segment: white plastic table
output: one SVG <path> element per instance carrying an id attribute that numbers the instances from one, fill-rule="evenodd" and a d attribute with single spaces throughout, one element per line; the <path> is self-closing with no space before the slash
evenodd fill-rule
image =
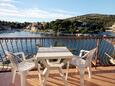
<path id="1" fill-rule="evenodd" d="M 41 47 L 38 49 L 37 56 L 36 54 L 37 61 L 39 61 L 43 60 L 45 63 L 43 64 L 47 64 L 47 61 L 45 60 L 54 59 L 63 59 L 67 61 L 67 69 L 65 78 L 67 79 L 68 75 L 69 63 L 73 56 L 73 54 L 65 47 Z M 46 67 L 48 67 L 47 65 L 43 72 L 45 72 L 48 68 Z M 44 77 L 47 78 L 47 77 L 48 76 Z M 54 63 L 54 65 L 55 65 L 55 64 Z M 44 81 L 44 83 L 45 83 L 45 82 Z"/>

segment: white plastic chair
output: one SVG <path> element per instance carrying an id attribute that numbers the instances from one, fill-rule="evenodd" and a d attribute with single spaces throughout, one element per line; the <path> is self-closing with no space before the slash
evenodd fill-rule
<path id="1" fill-rule="evenodd" d="M 105 55 L 110 58 L 109 59 L 109 60 L 111 64 L 115 65 L 115 58 L 114 58 L 111 56 L 106 52 L 105 51 Z M 113 44 L 114 49 L 112 53 L 114 56 L 115 54 L 115 42 L 111 43 Z"/>
<path id="2" fill-rule="evenodd" d="M 10 60 L 12 68 L 12 75 L 13 73 L 12 82 L 13 84 L 15 82 L 16 72 L 18 72 L 20 74 L 21 78 L 21 86 L 26 86 L 26 76 L 28 71 L 35 67 L 35 63 L 30 60 L 26 60 L 25 56 L 23 52 L 13 53 L 6 51 L 5 52 L 6 58 Z M 18 55 L 22 55 L 22 59 L 19 58 Z"/>
<path id="3" fill-rule="evenodd" d="M 108 58 L 109 56 L 110 63 L 115 65 L 115 58 L 111 57 L 110 55 L 105 52 L 105 54 Z"/>
<path id="4" fill-rule="evenodd" d="M 89 51 L 83 50 L 81 50 L 79 56 L 74 56 L 72 59 L 71 64 L 75 65 L 77 69 L 78 68 L 79 68 L 80 74 L 80 85 L 83 86 L 84 86 L 84 69 L 87 68 L 88 70 L 89 77 L 90 79 L 92 74 L 91 71 L 91 62 L 93 57 L 94 57 L 96 50 L 96 48 L 93 49 Z"/>

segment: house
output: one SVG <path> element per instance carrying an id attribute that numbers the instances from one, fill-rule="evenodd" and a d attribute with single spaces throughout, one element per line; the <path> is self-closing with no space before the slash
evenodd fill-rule
<path id="1" fill-rule="evenodd" d="M 108 30 L 105 31 L 115 32 L 115 23 L 110 27 L 106 27 Z"/>

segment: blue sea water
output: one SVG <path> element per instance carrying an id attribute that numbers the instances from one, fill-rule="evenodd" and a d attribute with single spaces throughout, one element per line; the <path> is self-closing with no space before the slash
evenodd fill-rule
<path id="1" fill-rule="evenodd" d="M 73 54 L 74 54 L 78 55 L 80 50 L 82 49 L 89 50 L 96 47 L 96 40 L 92 39 L 82 40 L 84 39 L 68 39 L 70 40 L 66 39 L 45 39 L 44 42 L 43 46 L 47 46 L 46 47 L 53 45 L 52 46 L 56 45 L 60 46 L 64 45 L 62 46 L 66 46 L 70 49 L 72 49 Z M 37 51 L 36 45 L 40 43 L 40 42 L 38 39 L 36 43 L 33 39 L 32 41 L 28 40 L 27 39 L 27 43 L 24 39 L 23 42 L 22 40 L 20 44 L 20 41 L 16 41 L 18 42 L 15 44 L 14 40 L 12 43 L 14 43 L 13 46 L 15 46 L 14 51 L 18 51 L 18 50 L 22 51 L 23 50 L 26 54 L 30 53 L 28 54 L 35 54 Z M 42 32 L 34 33 L 21 30 L 14 30 L 12 31 L 8 31 L 0 32 L 0 37 L 20 37 L 18 36 L 23 37 L 43 37 L 46 35 L 42 34 L 40 33 Z M 112 45 L 113 44 L 111 44 L 107 41 L 106 40 L 102 40 L 100 43 L 99 48 L 99 55 L 100 61 L 104 64 L 109 64 L 109 60 L 108 59 L 105 55 L 104 53 L 106 52 L 110 54 L 112 54 L 112 53 L 114 49 Z M 103 32 L 105 33 L 101 33 L 101 35 L 108 35 L 115 36 L 115 33 L 107 32 Z M 4 45 L 4 49 L 7 49 L 7 47 L 4 41 L 3 43 L 2 41 L 2 45 Z M 13 50 L 11 45 L 9 46 L 7 46 L 11 49 L 9 50 Z M 22 50 L 21 43 L 23 45 L 23 49 Z M 2 52 L 2 48 L 0 48 L 1 53 Z M 10 43 L 9 41 L 8 43 Z M 18 48 L 17 46 L 18 44 Z"/>

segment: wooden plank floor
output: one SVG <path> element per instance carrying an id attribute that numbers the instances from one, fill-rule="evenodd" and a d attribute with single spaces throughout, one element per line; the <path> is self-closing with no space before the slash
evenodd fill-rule
<path id="1" fill-rule="evenodd" d="M 97 69 L 93 68 L 92 67 L 93 74 L 91 79 L 88 78 L 87 72 L 86 71 L 85 78 L 85 86 L 115 86 L 115 66 L 111 66 L 107 67 L 97 67 Z M 18 74 L 17 75 L 16 77 L 15 84 L 11 84 L 11 72 L 7 72 L 5 73 L 0 73 L 0 86 L 20 86 L 20 78 Z M 46 86 L 64 86 L 63 80 L 62 79 L 57 71 L 54 71 L 50 72 L 50 74 L 48 80 L 46 84 Z M 75 68 L 71 69 L 69 71 L 68 83 L 68 86 L 80 86 L 80 83 L 79 72 L 76 72 Z M 38 75 L 37 71 L 30 71 L 27 77 L 26 84 L 27 82 L 27 86 L 40 86 L 39 83 Z"/>

